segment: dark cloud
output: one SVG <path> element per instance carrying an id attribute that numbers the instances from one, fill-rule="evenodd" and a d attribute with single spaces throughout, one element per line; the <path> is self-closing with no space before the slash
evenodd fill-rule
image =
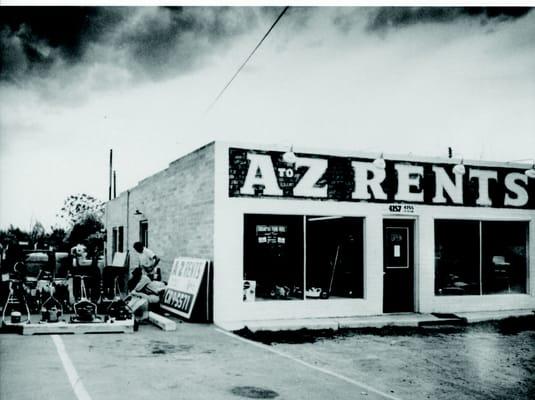
<path id="1" fill-rule="evenodd" d="M 531 9 L 522 7 L 415 7 L 384 7 L 375 9 L 371 13 L 367 25 L 368 31 L 384 31 L 390 28 L 399 28 L 422 23 L 447 23 L 458 19 L 467 18 L 475 18 L 485 23 L 491 20 L 510 20 L 522 17 L 529 13 Z"/>
<path id="2" fill-rule="evenodd" d="M 125 50 L 127 60 L 133 61 L 133 66 L 138 72 L 147 74 L 154 78 L 159 78 L 187 71 L 200 63 L 232 38 L 253 28 L 258 21 L 256 13 L 251 9 L 215 8 L 159 8 L 145 11 L 132 17 L 124 24 L 123 29 L 119 29 L 113 34 L 110 40 L 114 48 Z"/>
<path id="3" fill-rule="evenodd" d="M 53 71 L 53 67 L 74 65 L 85 62 L 102 62 L 122 63 L 133 71 L 155 79 L 166 72 L 177 74 L 187 70 L 213 49 L 223 44 L 230 38 L 251 29 L 258 21 L 258 11 L 252 8 L 208 7 L 157 7 L 6 7 L 0 15 L 0 49 L 1 61 L 0 80 L 18 82 L 23 79 Z M 100 60 L 95 52 L 95 47 L 108 48 L 108 59 Z"/>
<path id="4" fill-rule="evenodd" d="M 116 70 L 126 71 L 135 79 L 146 79 L 157 80 L 186 73 L 202 66 L 213 56 L 230 48 L 230 41 L 257 28 L 261 31 L 269 26 L 281 11 L 282 7 L 3 7 L 0 16 L 0 81 L 23 84 L 35 77 L 60 77 L 66 83 L 84 78 L 84 66 L 104 65 Z M 313 30 L 312 22 L 321 23 L 324 11 L 330 15 L 330 22 L 339 30 L 346 33 L 355 29 L 361 30 L 364 22 L 367 31 L 383 32 L 391 28 L 398 28 L 420 23 L 446 23 L 462 18 L 478 19 L 482 22 L 493 20 L 499 21 L 519 18 L 530 12 L 529 8 L 446 8 L 436 7 L 418 8 L 396 7 L 368 8 L 356 7 L 350 8 L 293 7 L 286 14 L 277 29 L 285 29 L 289 38 L 307 28 Z M 105 77 L 100 77 L 99 81 L 106 81 Z"/>

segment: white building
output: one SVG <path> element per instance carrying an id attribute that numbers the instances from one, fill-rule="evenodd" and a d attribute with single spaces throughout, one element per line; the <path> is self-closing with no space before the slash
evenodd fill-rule
<path id="1" fill-rule="evenodd" d="M 109 243 L 108 254 L 118 249 L 117 232 L 124 230 L 121 246 L 130 249 L 133 242 L 143 238 L 161 256 L 163 269 L 168 273 L 173 259 L 178 256 L 208 258 L 213 261 L 213 318 L 215 323 L 227 329 L 238 329 L 258 320 L 357 316 L 399 312 L 453 312 L 535 308 L 535 181 L 524 174 L 525 166 L 518 164 L 464 161 L 465 174 L 452 172 L 457 160 L 385 156 L 384 168 L 374 160 L 378 156 L 340 151 L 297 149 L 294 161 L 286 148 L 278 146 L 245 145 L 214 142 L 172 163 L 168 169 L 147 179 L 107 204 L 107 236 L 117 238 Z"/>

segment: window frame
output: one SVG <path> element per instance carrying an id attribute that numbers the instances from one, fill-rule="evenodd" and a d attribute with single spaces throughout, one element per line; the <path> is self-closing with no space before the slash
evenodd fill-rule
<path id="1" fill-rule="evenodd" d="M 243 231 L 242 252 L 243 262 L 242 275 L 242 279 L 245 280 L 245 247 L 247 243 L 245 226 L 247 217 L 267 217 L 271 216 L 276 217 L 298 217 L 302 220 L 301 239 L 303 253 L 301 257 L 302 263 L 302 280 L 303 294 L 302 298 L 296 298 L 291 300 L 302 301 L 318 301 L 314 298 L 307 299 L 306 293 L 307 283 L 307 253 L 308 219 L 313 218 L 345 218 L 358 219 L 360 223 L 360 227 L 362 234 L 360 247 L 361 253 L 362 293 L 362 297 L 331 297 L 322 300 L 343 301 L 361 301 L 366 299 L 367 288 L 366 287 L 365 255 L 366 251 L 365 230 L 366 216 L 360 215 L 352 215 L 316 214 L 285 214 L 281 213 L 277 214 L 272 213 L 252 212 L 247 212 L 242 214 L 242 225 Z M 262 298 L 262 302 L 271 301 L 279 302 L 281 300 Z"/>
<path id="2" fill-rule="evenodd" d="M 433 254 L 436 254 L 437 249 L 436 226 L 437 221 L 477 222 L 478 228 L 478 236 L 479 250 L 478 254 L 479 262 L 478 266 L 479 270 L 479 294 L 460 295 L 450 294 L 443 294 L 437 293 L 436 283 L 437 275 L 437 259 L 434 260 L 433 269 L 434 283 L 433 288 L 433 294 L 435 297 L 474 296 L 511 295 L 530 295 L 530 280 L 529 276 L 530 270 L 530 256 L 529 252 L 530 236 L 531 232 L 529 219 L 521 218 L 475 218 L 459 217 L 453 218 L 437 217 L 433 219 Z M 492 223 L 492 222 L 515 223 L 522 223 L 526 225 L 525 240 L 526 255 L 525 258 L 525 273 L 524 292 L 499 293 L 483 293 L 483 251 L 484 246 L 483 241 L 483 233 L 482 229 L 484 223 Z"/>
<path id="3" fill-rule="evenodd" d="M 149 224 L 148 219 L 144 219 L 139 221 L 139 241 L 145 246 L 143 247 L 148 247 L 149 231 Z"/>

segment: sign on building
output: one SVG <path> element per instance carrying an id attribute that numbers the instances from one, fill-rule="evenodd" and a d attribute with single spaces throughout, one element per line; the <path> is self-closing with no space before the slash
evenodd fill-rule
<path id="1" fill-rule="evenodd" d="M 204 259 L 181 257 L 174 260 L 167 287 L 165 291 L 161 308 L 185 318 L 190 319 L 203 279 L 208 270 L 209 261 Z"/>
<path id="2" fill-rule="evenodd" d="M 282 152 L 229 148 L 229 197 L 286 198 L 358 202 L 393 203 L 526 209 L 535 209 L 535 179 L 528 179 L 523 170 L 504 166 L 484 166 L 466 165 L 466 172 L 463 176 L 453 172 L 454 163 L 436 162 L 438 163 L 395 160 L 385 160 L 386 167 L 382 170 L 374 167 L 372 159 L 308 154 L 296 154 L 296 162 L 288 163 L 284 161 Z"/>

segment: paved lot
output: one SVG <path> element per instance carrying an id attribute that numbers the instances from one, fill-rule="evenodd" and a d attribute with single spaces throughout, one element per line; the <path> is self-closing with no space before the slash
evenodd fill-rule
<path id="1" fill-rule="evenodd" d="M 252 398 L 303 399 L 519 399 L 535 398 L 535 325 L 533 319 L 525 319 L 512 324 L 481 324 L 450 330 L 393 330 L 346 332 L 330 337 L 312 337 L 298 333 L 291 336 L 258 337 L 273 344 L 268 346 L 227 334 L 210 325 L 180 323 L 176 332 L 164 332 L 153 326 L 143 326 L 134 334 L 41 336 L 26 337 L 9 334 L 0 335 L 0 399 L 7 399 L 140 399 L 229 399 Z"/>

